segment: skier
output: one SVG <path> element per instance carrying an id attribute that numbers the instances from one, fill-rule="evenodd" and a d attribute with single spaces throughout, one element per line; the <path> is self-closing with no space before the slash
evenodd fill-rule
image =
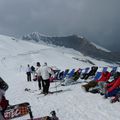
<path id="1" fill-rule="evenodd" d="M 50 68 L 49 66 L 48 68 L 46 61 L 40 70 L 41 75 L 43 80 L 43 94 L 47 95 L 49 91 L 50 82 L 49 78 L 50 80 L 50 75 L 54 75 L 54 73 Z"/>
<path id="2" fill-rule="evenodd" d="M 97 81 L 93 80 L 84 85 L 82 85 L 82 88 L 84 88 L 86 92 L 89 92 L 89 89 L 92 88 L 97 87 L 95 86 L 101 85 L 98 83 L 103 82 L 104 82 L 108 81 L 111 75 L 108 71 L 104 72 L 103 72 L 101 77 L 99 78 L 101 79 L 95 80 Z M 104 91 L 103 89 L 102 91 Z"/>
<path id="3" fill-rule="evenodd" d="M 36 65 L 37 66 L 36 71 L 38 83 L 38 87 L 40 91 L 41 89 L 41 81 L 42 83 L 42 88 L 44 85 L 43 84 L 43 80 L 41 75 L 40 66 L 41 68 L 40 62 L 37 62 Z"/>
<path id="4" fill-rule="evenodd" d="M 27 81 L 31 81 L 31 69 L 29 63 L 26 70 L 27 77 Z"/>
<path id="5" fill-rule="evenodd" d="M 9 104 L 9 102 L 7 99 L 6 101 L 5 92 L 8 88 L 8 86 L 6 82 L 0 77 L 0 120 L 5 120 L 4 116 L 4 112 L 7 108 Z"/>

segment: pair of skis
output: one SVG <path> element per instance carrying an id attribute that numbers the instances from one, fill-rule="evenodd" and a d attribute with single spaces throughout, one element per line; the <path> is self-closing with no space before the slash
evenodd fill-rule
<path id="1" fill-rule="evenodd" d="M 48 94 L 50 94 L 59 93 L 63 91 L 64 90 L 56 90 L 54 91 L 49 91 Z M 26 93 L 27 92 L 34 93 L 38 90 L 32 90 L 29 88 L 25 88 Z M 37 94 L 40 95 L 44 93 L 42 93 Z"/>

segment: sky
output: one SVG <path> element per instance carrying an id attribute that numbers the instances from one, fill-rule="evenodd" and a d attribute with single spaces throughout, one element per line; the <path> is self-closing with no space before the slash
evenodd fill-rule
<path id="1" fill-rule="evenodd" d="M 0 34 L 8 35 L 17 37 L 21 37 L 26 34 L 28 34 L 32 32 L 40 32 L 40 33 L 52 36 L 59 36 L 75 34 L 84 36 L 86 38 L 90 41 L 92 41 L 100 45 L 113 51 L 115 51 L 119 52 L 120 48 L 119 46 L 120 44 L 120 15 L 119 13 L 120 9 L 119 4 L 120 6 L 120 0 L 0 0 Z"/>

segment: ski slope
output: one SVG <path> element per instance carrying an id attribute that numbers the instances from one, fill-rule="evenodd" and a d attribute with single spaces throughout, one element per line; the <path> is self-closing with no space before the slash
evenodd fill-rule
<path id="1" fill-rule="evenodd" d="M 9 85 L 9 88 L 6 93 L 6 96 L 9 100 L 11 105 L 20 103 L 24 102 L 28 102 L 30 103 L 34 118 L 35 117 L 39 117 L 49 115 L 50 111 L 55 110 L 60 120 L 120 120 L 120 116 L 119 112 L 120 110 L 119 103 L 111 104 L 110 103 L 108 99 L 104 99 L 103 96 L 96 94 L 85 93 L 81 88 L 81 84 L 79 84 L 68 86 L 60 86 L 56 88 L 54 87 L 59 84 L 59 82 L 53 83 L 51 83 L 50 87 L 50 91 L 61 90 L 62 88 L 63 92 L 45 96 L 41 95 L 37 95 L 39 94 L 37 82 L 31 81 L 33 82 L 27 82 L 26 77 L 25 71 L 27 66 L 27 64 L 33 65 L 35 66 L 38 61 L 42 64 L 41 65 L 45 62 L 47 62 L 49 66 L 57 66 L 58 69 L 64 70 L 67 68 L 71 69 L 74 68 L 76 69 L 81 68 L 92 66 L 89 62 L 85 62 L 83 61 L 89 60 L 93 62 L 95 64 L 99 66 L 108 66 L 112 65 L 103 61 L 98 61 L 92 58 L 88 57 L 86 57 L 79 52 L 76 51 L 72 49 L 68 49 L 61 47 L 55 47 L 49 46 L 42 44 L 38 44 L 20 40 L 14 38 L 1 35 L 0 36 L 0 66 L 1 70 L 0 75 Z M 25 92 L 24 89 L 26 88 L 30 88 L 33 90 L 38 90 L 33 93 Z M 14 119 L 15 120 L 24 120 L 30 117 L 29 116 L 29 115 L 23 117 Z M 74 58 L 78 58 L 78 60 L 76 59 L 72 59 Z"/>

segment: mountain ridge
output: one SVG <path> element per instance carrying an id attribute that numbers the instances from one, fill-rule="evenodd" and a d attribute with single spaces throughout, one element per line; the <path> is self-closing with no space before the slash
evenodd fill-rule
<path id="1" fill-rule="evenodd" d="M 59 46 L 63 46 L 68 48 L 72 48 L 80 52 L 86 56 L 89 56 L 95 58 L 99 60 L 104 60 L 108 62 L 116 62 L 114 63 L 120 64 L 119 59 L 120 61 L 120 53 L 112 52 L 99 46 L 98 48 L 98 45 L 94 45 L 96 44 L 89 41 L 84 37 L 75 35 L 72 35 L 60 37 L 56 37 L 46 36 L 37 32 L 33 32 L 33 33 L 26 35 L 25 34 L 22 38 L 23 40 L 27 40 L 29 41 L 34 40 L 36 42 L 42 42 L 40 41 L 47 43 L 47 44 L 51 44 Z"/>

